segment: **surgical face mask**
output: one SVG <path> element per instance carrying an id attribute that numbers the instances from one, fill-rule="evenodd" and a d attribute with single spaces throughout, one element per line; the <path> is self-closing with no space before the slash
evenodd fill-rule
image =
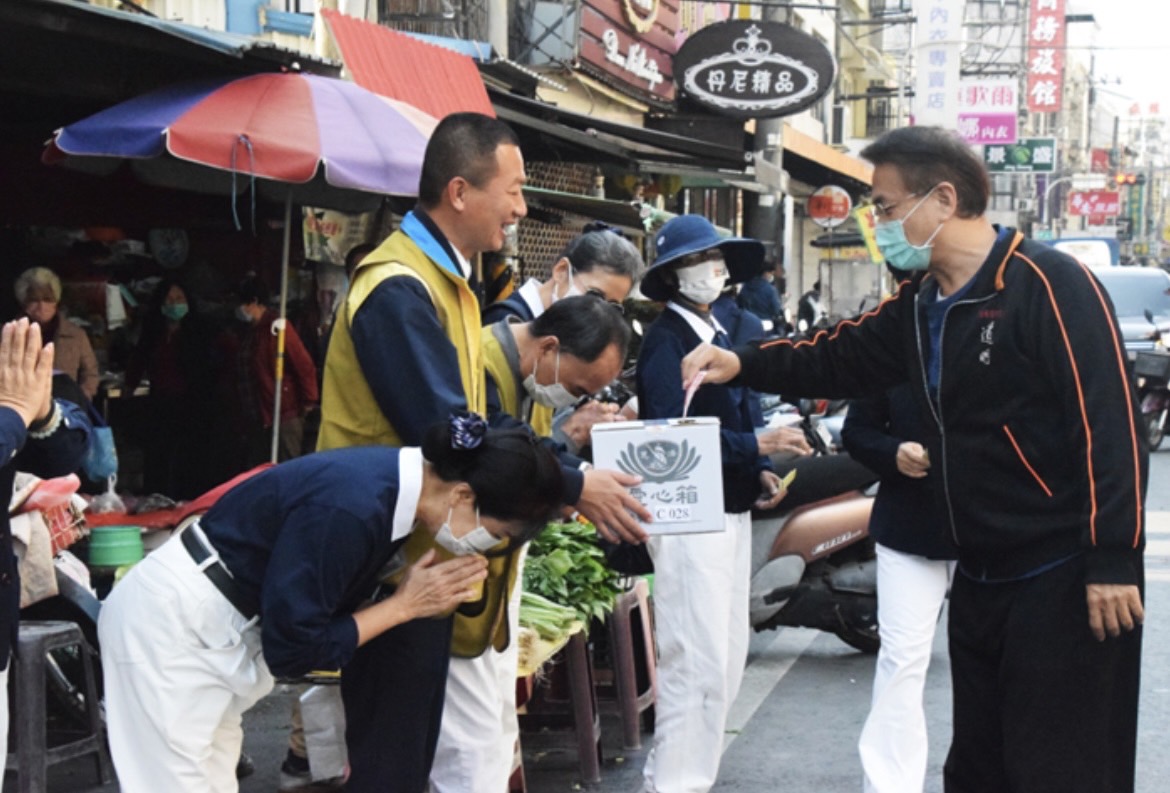
<path id="1" fill-rule="evenodd" d="M 161 312 L 168 320 L 179 321 L 187 315 L 189 308 L 188 304 L 182 303 L 176 304 L 164 304 L 161 308 Z"/>
<path id="2" fill-rule="evenodd" d="M 252 315 L 242 306 L 237 306 L 235 313 L 237 320 L 250 324 L 252 321 Z"/>
<path id="3" fill-rule="evenodd" d="M 568 266 L 568 271 L 567 286 L 563 295 L 557 295 L 555 283 L 553 288 L 552 299 L 554 303 L 561 299 L 574 296 L 580 296 L 584 293 L 577 287 L 571 262 Z"/>
<path id="4" fill-rule="evenodd" d="M 456 556 L 466 556 L 485 553 L 501 542 L 484 527 L 480 524 L 478 507 L 476 511 L 476 528 L 462 537 L 455 537 L 450 526 L 450 522 L 453 512 L 453 506 L 449 511 L 448 517 L 434 537 L 436 544 Z"/>
<path id="5" fill-rule="evenodd" d="M 909 242 L 905 234 L 904 221 L 912 215 L 933 192 L 933 187 L 907 214 L 904 218 L 876 224 L 875 230 L 875 241 L 881 253 L 889 265 L 903 272 L 925 271 L 930 264 L 932 248 L 931 243 L 942 227 L 941 223 L 922 245 L 914 245 Z"/>
<path id="6" fill-rule="evenodd" d="M 548 386 L 537 383 L 535 375 L 539 362 L 535 365 L 532 373 L 525 378 L 523 385 L 530 396 L 537 404 L 554 409 L 568 408 L 577 402 L 577 398 L 559 383 L 559 367 L 560 353 L 558 349 L 556 356 L 554 371 L 554 382 Z"/>
<path id="7" fill-rule="evenodd" d="M 722 257 L 705 260 L 693 265 L 678 268 L 676 272 L 679 280 L 679 292 L 686 298 L 697 304 L 709 304 L 715 301 L 723 290 L 728 280 L 728 272 Z"/>

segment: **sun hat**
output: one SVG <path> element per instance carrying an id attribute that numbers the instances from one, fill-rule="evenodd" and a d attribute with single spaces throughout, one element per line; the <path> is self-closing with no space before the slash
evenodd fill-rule
<path id="1" fill-rule="evenodd" d="M 728 269 L 730 283 L 741 283 L 757 275 L 762 269 L 765 253 L 764 245 L 757 240 L 733 237 L 722 237 L 712 223 L 700 215 L 688 214 L 672 218 L 655 235 L 656 258 L 643 277 L 639 287 L 644 296 L 652 300 L 667 301 L 674 295 L 662 274 L 681 262 L 684 256 L 716 248 L 721 251 Z"/>

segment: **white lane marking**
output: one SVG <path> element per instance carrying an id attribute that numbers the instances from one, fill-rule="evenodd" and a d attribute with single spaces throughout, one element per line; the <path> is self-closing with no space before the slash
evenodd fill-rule
<path id="1" fill-rule="evenodd" d="M 724 753 L 742 732 L 754 714 L 812 642 L 821 632 L 813 629 L 801 628 L 781 628 L 777 635 L 760 654 L 745 670 L 739 693 L 731 708 L 727 718 L 723 748 Z"/>
<path id="2" fill-rule="evenodd" d="M 1145 577 L 1147 582 L 1170 582 L 1170 511 L 1147 511 L 1146 518 Z"/>

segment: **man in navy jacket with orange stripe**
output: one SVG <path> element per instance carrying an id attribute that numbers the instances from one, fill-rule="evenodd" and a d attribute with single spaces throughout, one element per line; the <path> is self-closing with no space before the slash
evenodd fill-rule
<path id="1" fill-rule="evenodd" d="M 927 429 L 926 447 L 938 481 L 933 493 L 958 549 L 958 570 L 951 595 L 949 637 L 954 695 L 954 738 L 944 771 L 947 793 L 1049 790 L 1117 793 L 1133 790 L 1141 644 L 1145 494 L 1148 462 L 1134 390 L 1112 305 L 1092 273 L 1073 259 L 984 218 L 991 187 L 983 163 L 961 139 L 939 128 L 915 127 L 888 132 L 861 153 L 875 165 L 872 194 L 878 244 L 889 264 L 913 276 L 874 311 L 802 343 L 768 342 L 730 352 L 705 345 L 683 360 L 683 381 L 705 368 L 707 383 L 734 379 L 760 390 L 834 397 L 867 394 L 908 380 Z"/>

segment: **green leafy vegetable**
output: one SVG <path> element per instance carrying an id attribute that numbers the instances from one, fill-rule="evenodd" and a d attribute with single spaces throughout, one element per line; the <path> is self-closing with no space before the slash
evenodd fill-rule
<path id="1" fill-rule="evenodd" d="M 604 555 L 596 542 L 596 528 L 591 524 L 572 521 L 550 523 L 531 544 L 524 570 L 524 590 L 575 610 L 579 618 L 587 624 L 592 619 L 603 619 L 613 608 L 616 598 L 622 591 L 621 576 L 606 565 Z"/>

